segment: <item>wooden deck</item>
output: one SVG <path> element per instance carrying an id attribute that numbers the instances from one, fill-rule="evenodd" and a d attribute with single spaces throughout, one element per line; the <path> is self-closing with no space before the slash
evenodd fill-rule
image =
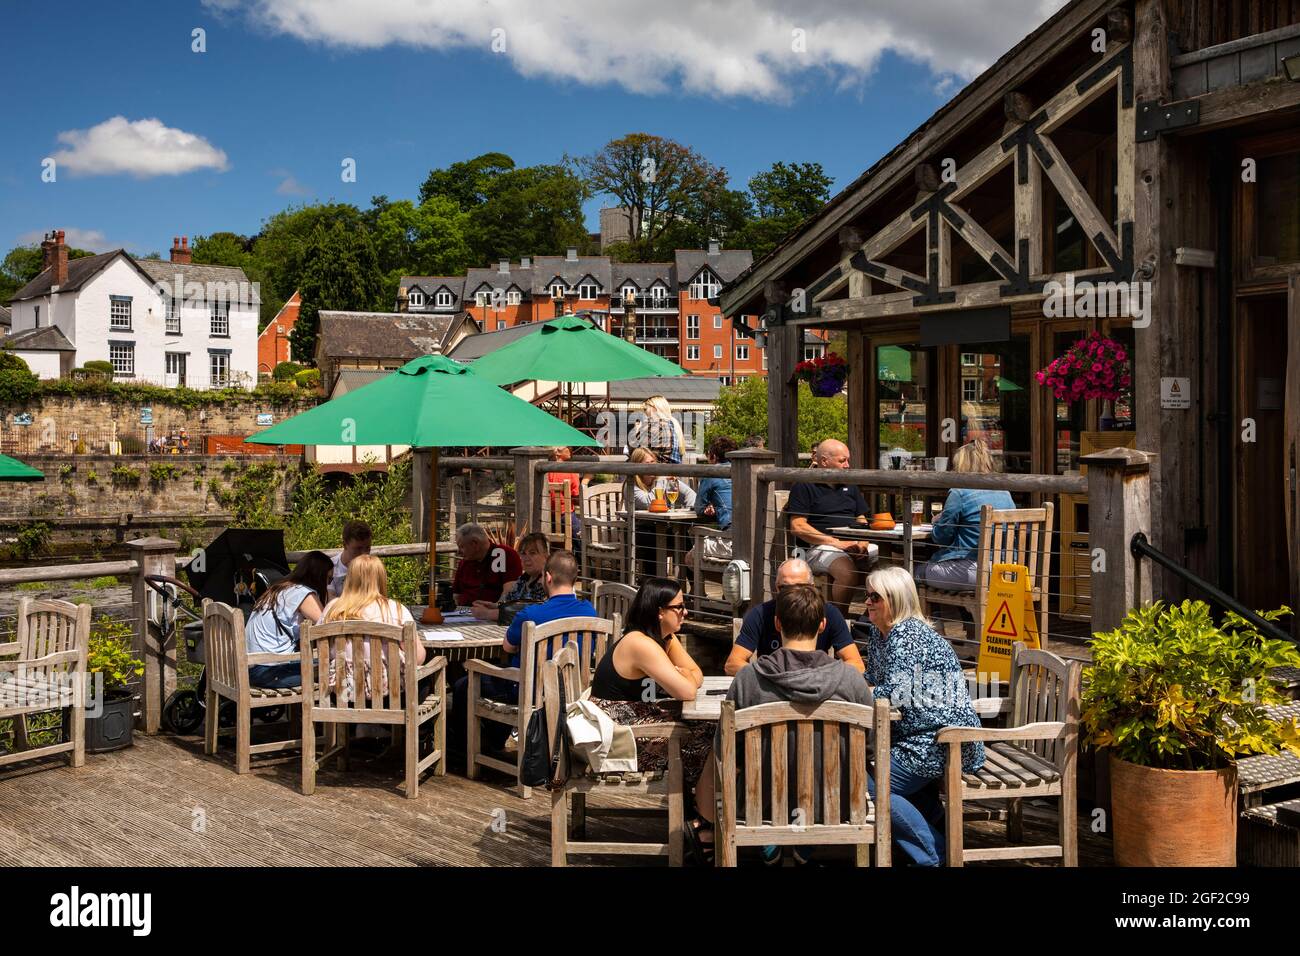
<path id="1" fill-rule="evenodd" d="M 424 779 L 417 800 L 407 801 L 398 790 L 399 769 L 360 766 L 346 773 L 322 772 L 316 794 L 307 798 L 298 793 L 299 762 L 292 757 L 236 776 L 224 751 L 216 759 L 204 757 L 198 738 L 138 737 L 133 749 L 87 757 L 86 766 L 76 771 L 56 759 L 16 765 L 0 772 L 0 865 L 100 866 L 283 865 L 318 866 L 548 866 L 550 795 L 542 791 L 526 802 L 505 786 L 503 776 L 475 782 L 456 775 Z M 1110 844 L 1087 829 L 1088 814 L 1080 813 L 1080 863 L 1085 866 L 1110 865 Z M 1054 843 L 1055 806 L 1026 809 L 1026 840 Z M 1001 844 L 1002 824 L 980 823 L 966 826 L 968 846 Z M 651 823 L 629 825 L 592 822 L 589 829 L 620 839 Z M 1047 861 L 1029 861 L 1030 865 L 1055 865 Z M 596 864 L 617 858 L 592 858 Z"/>

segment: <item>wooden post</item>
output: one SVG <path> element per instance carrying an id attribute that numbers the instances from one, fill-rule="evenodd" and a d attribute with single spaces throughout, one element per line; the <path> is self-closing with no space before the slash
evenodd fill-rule
<path id="1" fill-rule="evenodd" d="M 515 492 L 516 535 L 521 536 L 537 529 L 540 518 L 541 493 L 545 483 L 533 468 L 534 463 L 549 460 L 553 449 L 546 447 L 524 446 L 511 449 L 511 454 L 514 460 Z"/>
<path id="2" fill-rule="evenodd" d="M 430 568 L 432 590 L 432 581 L 436 580 L 437 562 L 436 548 L 438 541 L 438 508 L 440 483 L 439 478 L 439 450 L 436 446 L 429 449 L 429 497 L 427 511 L 428 547 L 429 545 L 428 560 Z"/>
<path id="3" fill-rule="evenodd" d="M 1290 599 L 1288 603 L 1292 608 L 1300 607 L 1300 490 L 1297 486 L 1300 482 L 1300 276 L 1292 274 L 1289 281 L 1288 316 L 1288 358 L 1285 385 L 1283 458 L 1286 538 L 1290 543 Z M 1294 615 L 1290 620 L 1292 634 L 1300 637 L 1300 624 Z"/>
<path id="4" fill-rule="evenodd" d="M 776 453 L 768 449 L 746 448 L 731 452 L 728 457 L 732 470 L 732 501 L 733 507 L 731 528 L 733 558 L 751 563 L 751 599 L 761 601 L 762 567 L 754 564 L 754 558 L 763 541 L 758 518 L 766 503 L 759 500 L 757 477 L 759 471 L 776 463 Z"/>
<path id="5" fill-rule="evenodd" d="M 1080 458 L 1080 464 L 1087 467 L 1089 503 L 1089 543 L 1094 568 L 1104 559 L 1104 571 L 1093 571 L 1091 578 L 1091 628 L 1094 633 L 1114 630 L 1130 609 L 1152 602 L 1151 562 L 1136 559 L 1130 551 L 1130 543 L 1135 533 L 1144 532 L 1150 539 L 1152 527 L 1151 472 L 1156 455 L 1128 448 L 1113 448 Z"/>
<path id="6" fill-rule="evenodd" d="M 163 706 L 176 687 L 176 632 L 165 643 L 161 642 L 158 630 L 148 619 L 149 594 L 151 590 L 144 580 L 146 575 L 176 576 L 176 557 L 179 547 L 178 541 L 155 537 L 147 537 L 125 543 L 137 567 L 133 577 L 132 595 L 136 610 L 136 629 L 133 653 L 143 659 L 145 667 L 142 686 L 143 731 L 148 735 L 159 731 Z"/>
<path id="7" fill-rule="evenodd" d="M 768 336 L 768 447 L 775 452 L 781 466 L 795 467 L 798 460 L 798 384 L 794 377 L 794 367 L 800 359 L 799 349 L 802 329 L 792 325 L 781 324 L 770 326 Z M 783 324 L 788 317 L 788 295 L 784 283 L 770 282 L 765 285 L 764 292 L 767 311 L 774 312 Z"/>
<path id="8" fill-rule="evenodd" d="M 430 449 L 412 449 L 412 509 L 411 528 L 414 541 L 421 541 L 428 530 L 427 512 L 430 492 L 429 483 L 429 461 Z"/>

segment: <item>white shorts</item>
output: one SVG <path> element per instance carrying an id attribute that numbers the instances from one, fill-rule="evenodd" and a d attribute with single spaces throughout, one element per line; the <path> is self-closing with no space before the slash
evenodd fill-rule
<path id="1" fill-rule="evenodd" d="M 878 559 L 879 548 L 874 544 L 869 544 L 869 551 L 856 554 L 850 554 L 838 548 L 828 545 L 819 545 L 804 551 L 803 558 L 809 565 L 814 575 L 829 575 L 832 564 L 841 557 L 846 557 L 851 559 L 866 558 L 873 563 Z"/>
<path id="2" fill-rule="evenodd" d="M 703 549 L 702 554 L 705 558 L 722 561 L 730 561 L 733 556 L 733 544 L 731 539 L 714 536 L 706 536 L 703 540 Z"/>

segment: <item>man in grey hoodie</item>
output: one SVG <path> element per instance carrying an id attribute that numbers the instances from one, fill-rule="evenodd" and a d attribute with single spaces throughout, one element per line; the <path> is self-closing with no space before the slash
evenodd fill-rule
<path id="1" fill-rule="evenodd" d="M 826 624 L 826 605 L 819 591 L 809 584 L 784 588 L 777 594 L 775 610 L 776 627 L 783 646 L 769 654 L 757 657 L 736 675 L 725 698 L 735 703 L 737 710 L 774 702 L 788 702 L 813 705 L 838 700 L 871 706 L 875 701 L 861 672 L 817 648 L 818 637 Z M 696 803 L 699 819 L 689 822 L 696 844 L 711 848 L 710 838 L 715 806 L 715 784 L 711 757 L 696 789 Z M 847 786 L 847 760 L 841 759 L 843 785 Z M 719 752 L 721 744 L 720 728 L 715 738 L 713 755 Z M 814 752 L 819 762 L 822 752 L 821 741 L 814 741 Z M 809 809 L 811 824 L 821 811 L 819 807 Z M 793 770 L 795 766 L 792 753 L 787 764 Z M 793 746 L 794 740 L 791 734 L 788 743 Z"/>

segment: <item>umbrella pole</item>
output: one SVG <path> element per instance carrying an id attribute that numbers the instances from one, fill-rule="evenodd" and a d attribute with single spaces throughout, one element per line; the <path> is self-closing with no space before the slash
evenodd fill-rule
<path id="1" fill-rule="evenodd" d="M 430 448 L 430 472 L 428 510 L 428 531 L 430 578 L 430 586 L 431 592 L 436 586 L 437 562 L 436 547 L 438 539 L 437 514 L 439 498 L 439 448 L 435 446 Z M 433 599 L 431 594 L 431 604 Z"/>

